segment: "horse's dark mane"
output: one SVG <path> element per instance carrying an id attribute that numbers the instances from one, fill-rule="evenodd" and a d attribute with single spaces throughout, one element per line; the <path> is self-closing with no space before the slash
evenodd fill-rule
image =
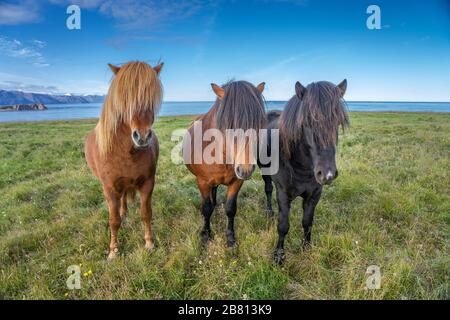
<path id="1" fill-rule="evenodd" d="M 341 96 L 341 93 L 338 87 L 331 83 L 326 81 L 322 81 L 309 84 L 301 100 L 296 94 L 289 100 L 282 113 L 279 121 L 280 137 L 284 152 L 289 156 L 291 146 L 296 143 L 301 139 L 303 126 L 309 128 L 312 132 L 315 143 L 323 147 L 334 145 L 337 141 L 338 130 L 340 125 L 344 129 L 349 125 L 349 121 L 345 103 Z"/>
<path id="2" fill-rule="evenodd" d="M 250 83 L 245 81 L 233 81 L 222 86 L 225 92 L 223 99 L 217 99 L 213 107 L 216 111 L 216 127 L 221 130 L 230 129 L 255 129 L 257 130 L 264 127 L 266 119 L 263 97 L 257 88 Z"/>

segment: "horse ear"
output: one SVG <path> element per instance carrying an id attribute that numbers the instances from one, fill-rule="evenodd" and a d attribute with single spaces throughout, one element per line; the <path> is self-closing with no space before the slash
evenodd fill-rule
<path id="1" fill-rule="evenodd" d="M 302 99 L 306 89 L 303 86 L 298 80 L 295 85 L 295 90 L 296 94 L 300 100 L 301 99 Z"/>
<path id="2" fill-rule="evenodd" d="M 120 67 L 115 66 L 109 63 L 108 64 L 109 67 L 115 75 L 120 71 Z"/>
<path id="3" fill-rule="evenodd" d="M 340 91 L 341 95 L 341 97 L 343 97 L 346 91 L 347 87 L 347 81 L 345 78 L 339 85 L 338 83 L 338 87 Z"/>
<path id="4" fill-rule="evenodd" d="M 164 62 L 159 63 L 157 66 L 156 66 L 153 68 L 158 75 L 161 71 L 164 64 Z"/>
<path id="5" fill-rule="evenodd" d="M 222 99 L 224 95 L 224 89 L 216 84 L 212 83 L 211 85 L 212 89 L 219 99 Z"/>
<path id="6" fill-rule="evenodd" d="M 263 92 L 265 88 L 265 82 L 260 83 L 257 87 L 257 89 L 260 93 L 264 93 Z"/>

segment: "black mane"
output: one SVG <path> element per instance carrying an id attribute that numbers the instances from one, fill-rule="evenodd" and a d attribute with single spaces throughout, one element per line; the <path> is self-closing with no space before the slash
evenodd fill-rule
<path id="1" fill-rule="evenodd" d="M 349 124 L 349 120 L 345 104 L 338 87 L 329 82 L 322 81 L 307 85 L 306 91 L 301 100 L 296 94 L 290 99 L 280 117 L 280 137 L 283 147 L 283 151 L 289 155 L 291 146 L 300 140 L 303 126 L 308 128 L 312 131 L 313 137 L 316 143 L 322 146 L 328 146 L 336 143 L 337 139 L 338 130 L 341 125 L 344 130 Z"/>

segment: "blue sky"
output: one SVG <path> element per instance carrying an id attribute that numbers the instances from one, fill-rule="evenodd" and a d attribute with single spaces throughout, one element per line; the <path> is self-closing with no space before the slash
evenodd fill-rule
<path id="1" fill-rule="evenodd" d="M 397 1 L 253 0 L 236 1 L 228 0 L 159 1 L 68 0 L 0 0 L 0 89 L 19 89 L 24 91 L 85 94 L 106 92 L 111 78 L 108 62 L 118 64 L 133 60 L 144 60 L 154 65 L 161 59 L 165 64 L 161 77 L 165 90 L 165 101 L 214 100 L 214 95 L 210 88 L 210 82 L 223 83 L 230 79 L 247 80 L 254 83 L 267 82 L 265 96 L 269 100 L 287 100 L 294 93 L 294 83 L 298 80 L 304 84 L 325 79 L 336 83 L 348 78 L 347 100 L 392 101 L 450 101 L 450 3 L 445 0 L 415 1 Z M 69 4 L 79 4 L 81 8 L 81 30 L 68 30 L 66 26 L 66 9 Z M 367 7 L 376 3 L 381 9 L 381 30 L 370 30 L 366 27 Z"/>

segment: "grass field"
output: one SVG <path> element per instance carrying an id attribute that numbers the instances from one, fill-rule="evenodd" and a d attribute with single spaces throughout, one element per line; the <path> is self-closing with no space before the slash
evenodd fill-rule
<path id="1" fill-rule="evenodd" d="M 239 198 L 236 225 L 238 248 L 232 250 L 225 247 L 226 217 L 223 208 L 224 188 L 219 189 L 219 205 L 211 220 L 215 240 L 203 251 L 198 234 L 202 224 L 199 195 L 193 177 L 184 166 L 176 165 L 170 161 L 170 152 L 175 143 L 169 140 L 174 129 L 187 127 L 193 117 L 161 117 L 155 127 L 162 146 L 153 201 L 156 248 L 149 256 L 143 248 L 143 230 L 137 204 L 132 205 L 125 224 L 120 231 L 122 256 L 111 263 L 106 263 L 109 235 L 107 208 L 99 184 L 89 172 L 84 160 L 83 150 L 84 136 L 96 125 L 94 120 L 0 124 L 0 298 L 7 299 L 341 299 L 450 299 L 450 140 L 450 114 L 400 113 L 351 113 L 352 128 L 340 141 L 337 158 L 340 175 L 333 185 L 327 186 L 316 211 L 312 249 L 304 253 L 301 248 L 302 233 L 300 213 L 301 203 L 296 199 L 291 216 L 291 229 L 286 241 L 287 263 L 281 268 L 273 264 L 272 257 L 277 235 L 275 221 L 267 219 L 263 211 L 264 199 L 263 185 L 258 172 L 244 185 Z M 67 266 L 82 265 L 81 290 L 67 290 Z M 366 290 L 366 269 L 371 264 L 381 268 L 381 289 Z"/>

